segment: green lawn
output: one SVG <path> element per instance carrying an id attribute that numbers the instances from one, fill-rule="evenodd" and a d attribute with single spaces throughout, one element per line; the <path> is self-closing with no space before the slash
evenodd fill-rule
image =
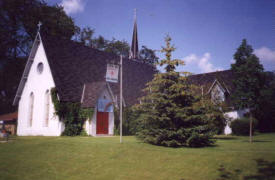
<path id="1" fill-rule="evenodd" d="M 116 179 L 139 180 L 144 179 L 169 180 L 210 180 L 223 179 L 219 170 L 222 165 L 224 168 L 223 174 L 233 173 L 237 174 L 236 168 L 240 174 L 240 178 L 247 176 L 257 175 L 256 179 L 265 179 L 267 176 L 275 179 L 274 175 L 275 169 L 275 134 L 261 134 L 254 137 L 255 142 L 251 145 L 248 141 L 248 137 L 238 137 L 226 138 L 221 135 L 217 141 L 216 146 L 204 148 L 170 148 L 154 146 L 140 142 L 134 137 L 124 137 L 123 145 L 119 143 L 119 137 L 103 137 L 99 138 L 91 137 L 19 137 L 7 143 L 0 143 L 0 180 L 16 179 L 21 180 L 41 180 L 46 179 L 53 180 L 57 179 L 64 180 L 79 179 L 83 180 L 100 179 Z M 258 171 L 261 163 L 266 163 L 262 165 L 265 170 L 263 176 Z"/>

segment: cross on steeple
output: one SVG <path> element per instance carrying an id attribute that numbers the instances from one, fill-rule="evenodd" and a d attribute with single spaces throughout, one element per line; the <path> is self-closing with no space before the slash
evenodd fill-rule
<path id="1" fill-rule="evenodd" d="M 42 24 L 40 20 L 37 26 L 38 26 L 38 32 L 40 32 L 40 28 Z"/>
<path id="2" fill-rule="evenodd" d="M 134 9 L 134 27 L 133 31 L 132 44 L 131 46 L 129 58 L 132 59 L 138 59 L 139 57 L 138 52 L 139 54 L 138 45 L 138 39 L 137 30 L 136 15 L 136 9 Z"/>
<path id="3" fill-rule="evenodd" d="M 134 19 L 136 22 L 136 15 L 137 9 L 135 7 L 134 12 Z"/>

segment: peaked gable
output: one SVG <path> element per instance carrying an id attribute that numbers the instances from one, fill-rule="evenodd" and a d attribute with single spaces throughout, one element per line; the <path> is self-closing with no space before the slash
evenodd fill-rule
<path id="1" fill-rule="evenodd" d="M 222 71 L 219 71 L 207 73 L 199 74 L 192 75 L 188 77 L 188 81 L 194 85 L 202 87 L 205 94 L 209 94 L 214 86 L 217 84 L 228 93 L 231 93 L 234 89 L 232 81 L 233 77 L 233 74 L 231 70 L 226 70 Z"/>
<path id="2" fill-rule="evenodd" d="M 223 81 L 221 83 L 220 81 L 222 80 L 215 79 L 215 80 L 211 86 L 210 87 L 206 94 L 210 93 L 214 87 L 215 88 L 217 86 L 225 93 L 226 92 L 230 93 L 229 89 L 227 87 Z"/>
<path id="3" fill-rule="evenodd" d="M 17 105 L 20 99 L 25 85 L 32 65 L 33 64 L 36 53 L 41 41 L 41 37 L 39 31 L 36 36 L 30 52 L 30 54 L 26 63 L 25 68 L 18 87 L 16 93 L 13 103 L 13 105 Z"/>
<path id="4" fill-rule="evenodd" d="M 82 107 L 86 108 L 91 107 L 95 107 L 98 99 L 101 93 L 105 90 L 107 90 L 109 93 L 111 97 L 112 95 L 112 93 L 108 87 L 108 86 L 107 82 L 94 82 L 92 83 L 88 83 L 84 84 L 82 98 Z M 114 102 L 115 101 L 114 97 L 112 97 L 112 101 Z"/>

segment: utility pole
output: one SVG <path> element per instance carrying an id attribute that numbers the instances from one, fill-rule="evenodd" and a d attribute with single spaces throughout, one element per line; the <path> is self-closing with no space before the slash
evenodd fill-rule
<path id="1" fill-rule="evenodd" d="M 252 143 L 252 122 L 253 124 L 252 119 L 252 113 L 250 109 L 250 143 Z"/>
<path id="2" fill-rule="evenodd" d="M 122 55 L 120 55 L 120 143 L 122 143 L 122 106 L 123 108 L 122 103 L 122 96 L 123 94 L 122 90 L 123 92 L 122 87 L 122 73 L 123 75 L 122 70 Z"/>
<path id="3" fill-rule="evenodd" d="M 249 107 L 250 121 L 250 141 L 249 139 L 250 143 L 252 143 L 252 131 L 253 125 L 252 112 L 252 106 L 250 105 Z M 249 102 L 251 105 L 252 100 L 253 101 L 251 97 L 249 98 Z"/>

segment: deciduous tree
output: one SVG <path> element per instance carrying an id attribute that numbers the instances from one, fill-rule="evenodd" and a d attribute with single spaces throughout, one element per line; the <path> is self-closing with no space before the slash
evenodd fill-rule
<path id="1" fill-rule="evenodd" d="M 62 7 L 56 5 L 52 6 L 47 5 L 44 1 L 36 0 L 1 0 L 0 3 L 0 72 L 0 114 L 10 112 L 16 109 L 11 105 L 24 68 L 27 57 L 38 29 L 37 25 L 40 21 L 42 22 L 41 33 L 56 36 L 59 38 L 71 39 L 75 32 L 76 27 L 71 17 L 67 16 Z"/>

